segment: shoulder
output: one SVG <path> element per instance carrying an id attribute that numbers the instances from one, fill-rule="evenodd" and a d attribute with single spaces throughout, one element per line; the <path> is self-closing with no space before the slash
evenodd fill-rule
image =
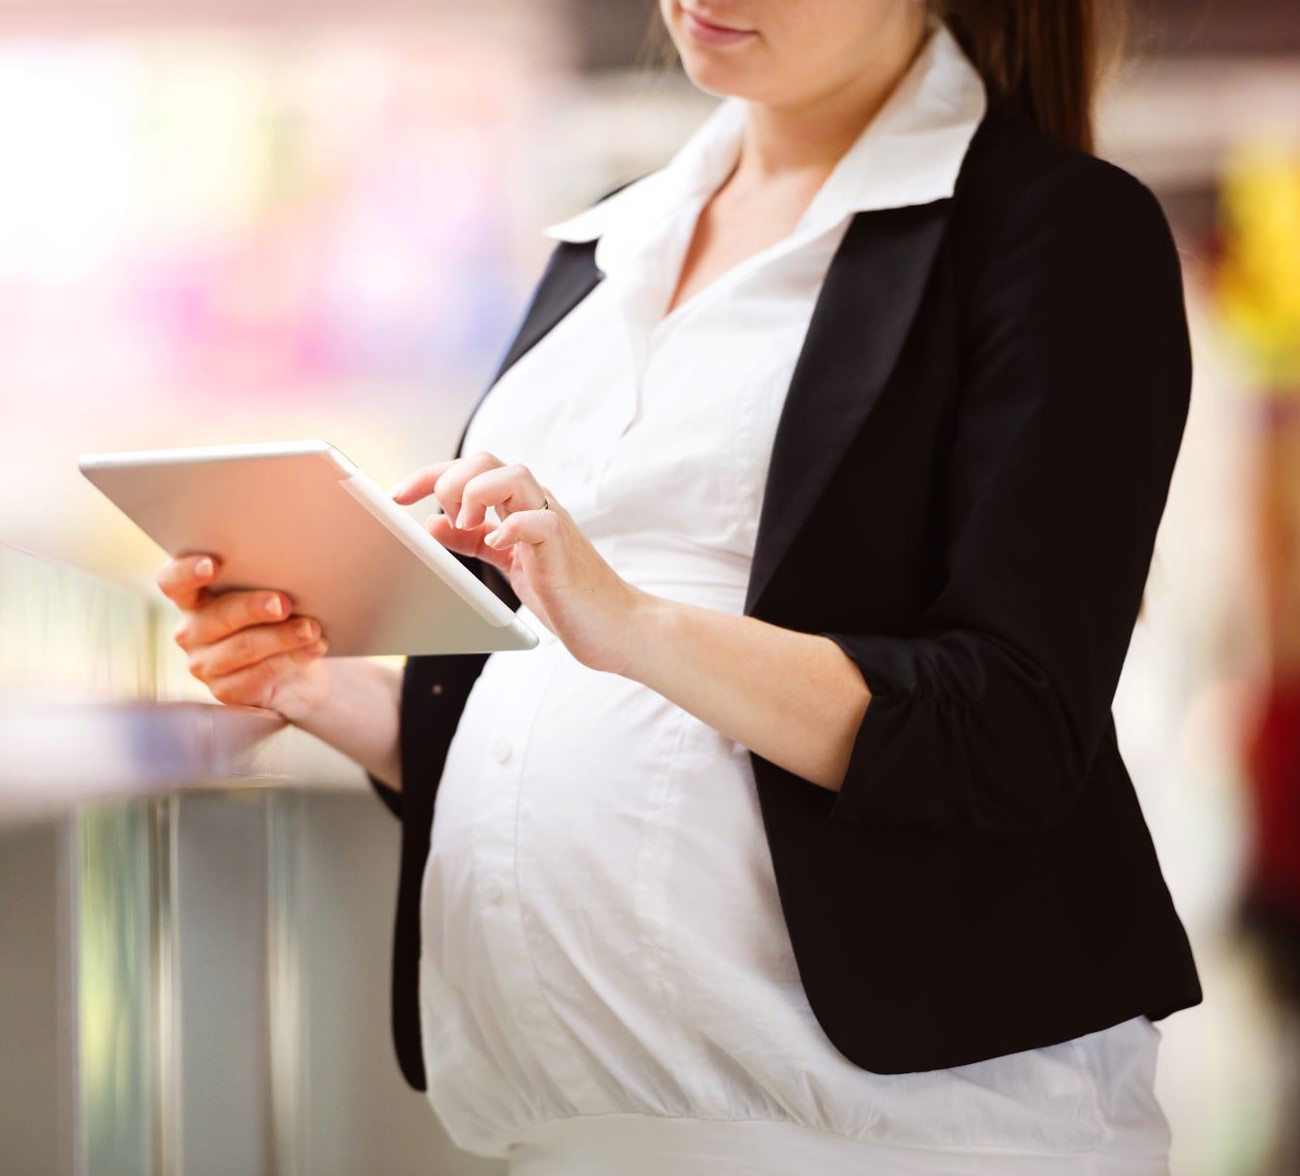
<path id="1" fill-rule="evenodd" d="M 973 137 L 954 191 L 953 222 L 959 249 L 973 265 L 988 259 L 989 252 L 1031 239 L 1048 236 L 1149 249 L 1171 255 L 1175 253 L 1171 229 L 1158 197 L 1145 182 L 1119 164 L 1066 144 L 1040 128 L 1028 116 L 1000 104 L 992 104 Z"/>
<path id="2" fill-rule="evenodd" d="M 970 166 L 959 179 L 952 209 L 954 232 L 949 242 L 956 260 L 958 314 L 970 345 L 995 351 L 1005 346 L 1026 355 L 1030 339 L 1069 355 L 1081 340 L 1088 342 L 1089 362 L 1154 355 L 1151 367 L 1176 376 L 1172 385 L 1183 397 L 1191 360 L 1181 261 L 1171 228 L 1157 196 L 1148 185 L 1122 166 L 1057 141 L 1022 115 L 996 107 L 967 152 Z M 1094 346 L 1104 338 L 1113 346 Z"/>

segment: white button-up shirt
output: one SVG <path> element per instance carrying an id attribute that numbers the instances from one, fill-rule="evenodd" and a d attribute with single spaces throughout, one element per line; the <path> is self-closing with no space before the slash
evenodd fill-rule
<path id="1" fill-rule="evenodd" d="M 781 910 L 747 750 L 640 683 L 583 667 L 524 605 L 519 612 L 544 638 L 534 650 L 492 654 L 469 695 L 440 780 L 422 900 L 421 1007 L 429 1098 L 454 1141 L 468 1150 L 511 1158 L 529 1176 L 572 1171 L 582 1155 L 660 1148 L 644 1171 L 692 1174 L 689 1154 L 701 1153 L 699 1173 L 791 1171 L 920 1172 L 929 1155 L 969 1172 L 1102 1172 L 1087 1151 L 1155 1157 L 1124 1172 L 1160 1172 L 1168 1131 L 1150 1087 L 1159 1031 L 1143 1017 L 1078 1040 L 943 1071 L 887 1076 L 864 1071 L 841 1055 L 822 1032 L 802 990 Z M 948 197 L 985 104 L 983 81 L 941 23 L 887 103 L 840 161 L 789 235 L 738 264 L 663 318 L 700 210 L 737 160 L 746 104 L 725 99 L 666 166 L 546 233 L 569 241 L 599 239 L 594 259 L 606 278 L 493 386 L 473 418 L 462 449 L 528 465 L 622 577 L 654 594 L 739 615 L 743 606 L 772 439 L 821 281 L 854 212 Z M 625 1153 L 616 1171 L 641 1171 Z"/>

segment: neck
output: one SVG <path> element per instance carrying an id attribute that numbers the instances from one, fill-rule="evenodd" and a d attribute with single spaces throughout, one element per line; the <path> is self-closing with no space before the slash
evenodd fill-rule
<path id="1" fill-rule="evenodd" d="M 919 54 L 927 39 L 926 8 L 921 2 L 902 5 L 900 19 L 884 30 L 871 56 L 848 82 L 790 103 L 770 104 L 750 100 L 738 160 L 729 183 L 741 188 L 775 179 L 826 176 L 876 115 Z"/>

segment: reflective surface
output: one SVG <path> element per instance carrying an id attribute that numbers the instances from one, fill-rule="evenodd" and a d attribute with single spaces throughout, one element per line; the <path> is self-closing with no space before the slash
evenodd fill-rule
<path id="1" fill-rule="evenodd" d="M 206 702 L 169 636 L 176 619 L 169 604 L 0 545 L 0 1173 L 214 1176 L 501 1171 L 453 1150 L 424 1099 L 401 1085 L 388 1031 L 388 961 L 400 830 L 369 792 L 359 767 L 267 712 Z"/>
<path id="2" fill-rule="evenodd" d="M 106 806 L 80 814 L 75 823 L 75 911 L 72 922 L 76 968 L 75 1017 L 79 1159 L 88 1173 L 154 1172 L 154 988 L 149 806 L 134 803 Z"/>
<path id="3" fill-rule="evenodd" d="M 157 678 L 155 637 L 159 609 L 137 591 L 0 543 L 0 701 L 21 694 L 23 698 L 136 700 L 154 698 Z"/>

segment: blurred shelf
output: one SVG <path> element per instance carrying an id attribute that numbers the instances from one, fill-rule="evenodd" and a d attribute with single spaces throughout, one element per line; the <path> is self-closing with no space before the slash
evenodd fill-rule
<path id="1" fill-rule="evenodd" d="M 0 824 L 63 814 L 84 803 L 138 798 L 183 790 L 244 788 L 283 785 L 354 789 L 366 786 L 363 773 L 353 762 L 288 724 L 274 711 L 192 702 L 62 704 L 0 699 Z"/>
<path id="2" fill-rule="evenodd" d="M 0 700 L 0 820 L 49 815 L 86 802 L 148 795 L 179 789 L 234 783 L 268 782 L 283 775 L 268 740 L 284 724 L 278 717 L 264 712 L 193 703 L 52 704 Z"/>

